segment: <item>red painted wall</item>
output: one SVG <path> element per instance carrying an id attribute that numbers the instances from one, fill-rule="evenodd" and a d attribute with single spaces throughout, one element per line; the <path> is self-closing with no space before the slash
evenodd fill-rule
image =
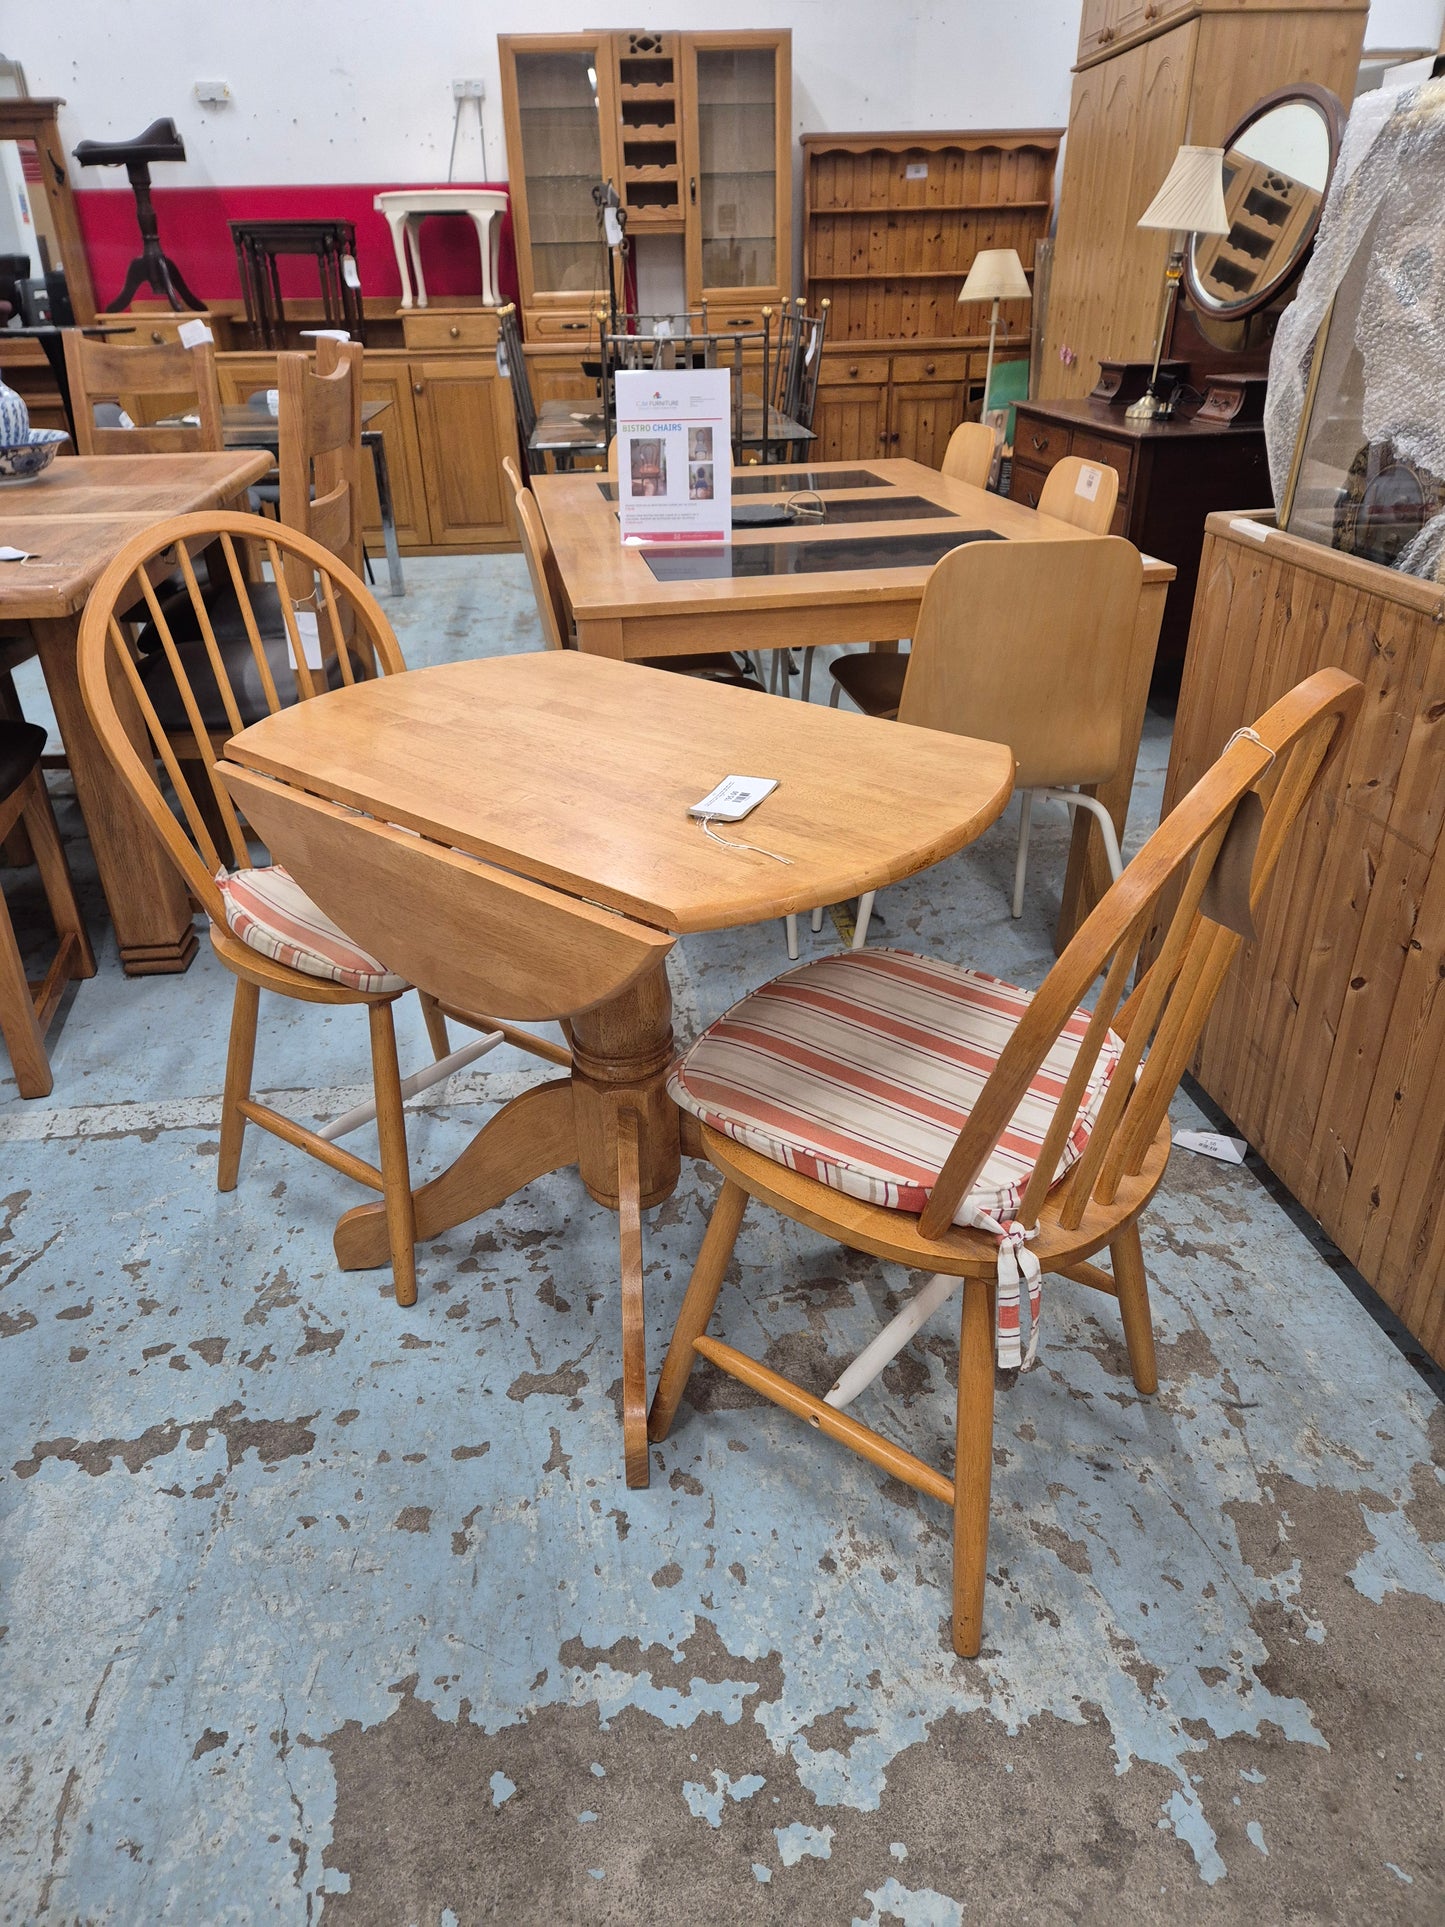
<path id="1" fill-rule="evenodd" d="M 162 245 L 201 299 L 239 301 L 241 291 L 229 220 L 332 218 L 353 221 L 363 296 L 400 298 L 401 286 L 387 222 L 371 206 L 377 193 L 417 184 L 401 182 L 312 187 L 153 188 Z M 118 295 L 129 261 L 141 251 L 133 198 L 129 191 L 80 189 L 75 196 L 99 305 Z M 430 301 L 481 294 L 480 266 L 475 227 L 468 217 L 429 217 L 420 229 L 423 266 Z M 281 257 L 282 294 L 295 300 L 319 297 L 316 263 L 304 257 Z M 504 299 L 518 299 L 511 216 L 502 217 L 498 290 Z M 495 186 L 506 192 L 506 183 L 453 183 L 458 186 Z"/>

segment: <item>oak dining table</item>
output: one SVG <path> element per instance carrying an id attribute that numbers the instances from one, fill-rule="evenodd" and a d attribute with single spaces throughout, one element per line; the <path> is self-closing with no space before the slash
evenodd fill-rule
<path id="1" fill-rule="evenodd" d="M 735 528 L 731 545 L 710 547 L 625 548 L 620 541 L 615 482 L 596 474 L 533 475 L 532 482 L 582 652 L 631 660 L 727 651 L 753 652 L 863 643 L 890 647 L 911 636 L 928 573 L 945 552 L 972 538 L 1035 542 L 1093 539 L 1072 525 L 908 459 L 736 468 L 732 481 L 734 507 L 781 507 L 791 499 L 824 513 L 786 526 Z M 1147 555 L 1126 691 L 1121 766 L 1108 781 L 1092 787 L 1123 834 L 1167 589 L 1175 574 L 1174 566 Z M 1060 950 L 1112 881 L 1100 831 L 1090 812 L 1077 811 L 1055 940 Z"/>
<path id="2" fill-rule="evenodd" d="M 665 1085 L 674 1054 L 667 957 L 679 936 L 782 917 L 904 878 L 963 848 L 999 816 L 1012 792 L 1013 758 L 1007 747 L 881 721 L 569 651 L 465 661 L 340 688 L 262 719 L 231 739 L 220 772 L 251 825 L 330 918 L 451 1013 L 508 1025 L 559 1019 L 570 1047 L 554 1051 L 565 1074 L 502 1105 L 449 1167 L 413 1191 L 417 1239 L 429 1240 L 487 1210 L 542 1174 L 575 1164 L 591 1197 L 619 1212 L 625 1466 L 629 1485 L 648 1482 L 641 1210 L 670 1196 L 693 1140 Z M 777 776 L 780 784 L 741 825 L 706 828 L 688 809 L 732 773 Z M 379 1267 L 389 1260 L 385 1204 L 350 1209 L 337 1224 L 334 1249 L 343 1268 Z"/>
<path id="3" fill-rule="evenodd" d="M 0 667 L 37 653 L 127 975 L 183 972 L 197 951 L 192 908 L 183 883 L 100 746 L 82 701 L 75 662 L 79 623 L 90 590 L 112 557 L 138 531 L 167 518 L 230 503 L 269 470 L 269 456 L 252 448 L 233 451 L 61 458 L 32 481 L 0 488 L 0 544 L 28 552 L 25 561 L 0 562 L 0 631 L 20 631 L 9 647 L 0 639 Z M 145 740 L 139 717 L 133 716 L 136 742 Z"/>

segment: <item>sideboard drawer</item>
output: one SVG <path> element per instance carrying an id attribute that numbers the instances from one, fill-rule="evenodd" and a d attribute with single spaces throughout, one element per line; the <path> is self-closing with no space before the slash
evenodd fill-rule
<path id="1" fill-rule="evenodd" d="M 889 358 L 885 356 L 834 357 L 825 354 L 819 380 L 822 385 L 859 384 L 887 384 L 889 377 Z"/>
<path id="2" fill-rule="evenodd" d="M 1015 438 L 1015 455 L 1029 464 L 1047 469 L 1070 452 L 1071 431 L 1068 426 L 1040 420 L 1026 415 L 1020 410 L 1017 420 Z"/>
<path id="3" fill-rule="evenodd" d="M 1010 486 L 1010 499 L 1037 510 L 1044 485 L 1047 479 L 1048 470 L 1021 463 L 1017 457 L 1018 442 L 1015 446 L 1016 452 L 1012 468 Z"/>
<path id="4" fill-rule="evenodd" d="M 498 327 L 495 312 L 484 310 L 413 310 L 402 313 L 405 346 L 412 349 L 433 350 L 441 348 L 491 348 L 496 346 Z"/>
<path id="5" fill-rule="evenodd" d="M 893 360 L 893 377 L 895 381 L 918 382 L 927 380 L 962 381 L 968 379 L 970 358 L 966 351 L 894 355 Z"/>
<path id="6" fill-rule="evenodd" d="M 1132 474 L 1135 450 L 1132 443 L 1074 429 L 1070 453 L 1087 461 L 1103 464 L 1113 468 L 1118 476 L 1121 496 L 1129 490 Z"/>

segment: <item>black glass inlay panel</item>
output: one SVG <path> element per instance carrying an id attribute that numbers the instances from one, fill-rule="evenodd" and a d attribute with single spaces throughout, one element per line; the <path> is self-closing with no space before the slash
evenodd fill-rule
<path id="1" fill-rule="evenodd" d="M 667 550 L 642 550 L 654 577 L 664 582 L 830 573 L 851 570 L 932 566 L 954 548 L 970 541 L 1003 539 L 994 531 L 983 530 L 810 542 L 788 542 Z"/>
<path id="2" fill-rule="evenodd" d="M 775 525 L 806 529 L 820 528 L 838 524 L 877 521 L 908 521 L 938 519 L 957 519 L 955 510 L 914 495 L 892 494 L 885 497 L 866 496 L 842 500 L 829 500 L 825 503 L 826 513 L 821 519 L 813 515 L 803 514 Z M 745 521 L 741 526 L 775 526 Z M 785 504 L 780 502 L 776 506 L 781 511 Z M 734 527 L 740 526 L 735 519 Z"/>
<path id="3" fill-rule="evenodd" d="M 865 470 L 818 471 L 763 466 L 742 471 L 735 469 L 732 478 L 732 491 L 734 495 L 787 493 L 805 489 L 838 490 L 889 487 L 887 479 Z M 617 487 L 611 480 L 598 483 L 600 493 L 608 502 L 617 500 Z"/>

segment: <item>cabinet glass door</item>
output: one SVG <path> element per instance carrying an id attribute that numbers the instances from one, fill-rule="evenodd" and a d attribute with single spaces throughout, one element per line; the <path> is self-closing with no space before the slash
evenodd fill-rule
<path id="1" fill-rule="evenodd" d="M 574 293 L 586 297 L 606 282 L 593 189 L 604 179 L 599 102 L 600 47 L 554 51 L 518 51 L 515 56 L 517 113 L 520 131 L 533 283 L 536 294 Z"/>
<path id="2" fill-rule="evenodd" d="M 696 50 L 697 203 L 701 249 L 701 283 L 705 289 L 775 289 L 779 286 L 777 184 L 777 54 L 774 46 L 734 48 L 700 47 Z"/>

